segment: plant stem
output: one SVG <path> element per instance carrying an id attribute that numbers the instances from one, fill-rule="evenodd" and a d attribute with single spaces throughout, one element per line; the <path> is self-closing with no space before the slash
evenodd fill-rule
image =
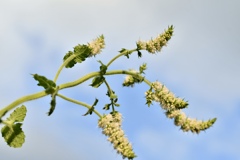
<path id="1" fill-rule="evenodd" d="M 82 102 L 69 98 L 58 93 L 57 96 L 63 99 L 76 104 L 83 106 L 89 109 L 93 106 L 91 106 L 89 105 L 83 102 Z M 94 113 L 99 116 L 100 119 L 102 116 L 100 113 L 95 110 L 93 110 Z"/>
<path id="2" fill-rule="evenodd" d="M 42 92 L 39 92 L 25 96 L 22 97 L 14 101 L 10 104 L 4 108 L 3 107 L 0 111 L 0 118 L 6 114 L 6 113 L 14 108 L 19 105 L 23 103 L 24 102 L 30 101 L 36 99 L 43 97 L 47 95 L 49 95 L 44 91 L 40 91 Z"/>
<path id="3" fill-rule="evenodd" d="M 113 98 L 111 98 L 112 93 L 113 94 L 112 90 L 106 80 L 104 78 L 104 82 L 108 89 L 109 95 L 112 105 L 112 111 L 114 112 L 115 111 L 113 103 Z"/>
<path id="4" fill-rule="evenodd" d="M 59 68 L 55 76 L 54 80 L 55 84 L 57 80 L 60 73 L 65 66 L 72 60 L 77 56 L 74 54 L 73 54 L 65 60 Z"/>
<path id="5" fill-rule="evenodd" d="M 105 66 L 109 67 L 111 63 L 112 63 L 118 58 L 124 55 L 128 52 L 131 53 L 135 51 L 137 51 L 137 49 L 133 49 L 131 50 L 127 50 L 119 54 L 109 61 L 109 63 Z"/>
<path id="6" fill-rule="evenodd" d="M 28 101 L 40 98 L 48 95 L 49 94 L 44 91 L 46 90 L 39 92 L 25 96 L 22 97 L 12 102 L 12 103 L 5 107 L 0 110 L 0 118 L 2 117 L 9 111 L 21 104 Z M 67 88 L 73 87 L 79 85 L 84 82 L 96 76 L 102 75 L 99 73 L 101 72 L 92 72 L 75 81 L 66 83 L 59 85 L 59 90 L 61 90 Z M 147 79 L 136 73 L 130 72 L 132 71 L 120 70 L 113 70 L 105 73 L 105 75 L 123 74 L 125 74 L 139 76 L 144 79 L 144 82 L 150 86 L 151 86 L 151 82 L 147 80 Z"/>

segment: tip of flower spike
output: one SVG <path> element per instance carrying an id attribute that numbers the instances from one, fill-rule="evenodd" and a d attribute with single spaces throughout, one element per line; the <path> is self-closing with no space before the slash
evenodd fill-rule
<path id="1" fill-rule="evenodd" d="M 153 54 L 161 51 L 162 47 L 167 45 L 167 43 L 171 38 L 173 34 L 174 28 L 172 24 L 171 26 L 169 26 L 167 30 L 166 30 L 161 34 L 159 35 L 155 38 L 145 42 L 140 40 L 135 44 L 137 44 L 137 48 L 138 52 L 140 50 L 147 50 L 148 52 Z"/>
<path id="2" fill-rule="evenodd" d="M 121 154 L 123 158 L 133 159 L 136 156 L 133 150 L 132 146 L 125 135 L 124 132 L 121 127 L 122 117 L 122 115 L 118 112 L 114 112 L 107 115 L 104 115 L 103 117 L 99 119 L 98 125 L 101 129 L 102 127 L 102 133 L 108 137 L 108 141 L 110 141 L 113 145 L 114 149 L 117 150 L 117 153 Z"/>
<path id="3" fill-rule="evenodd" d="M 105 36 L 101 35 L 88 44 L 88 46 L 92 51 L 92 55 L 95 56 L 95 55 L 100 53 L 103 48 L 105 48 L 105 44 L 104 37 Z"/>

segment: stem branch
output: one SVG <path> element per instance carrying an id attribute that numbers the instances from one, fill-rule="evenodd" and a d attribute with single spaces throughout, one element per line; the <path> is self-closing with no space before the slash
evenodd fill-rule
<path id="1" fill-rule="evenodd" d="M 76 104 L 83 106 L 89 109 L 93 106 L 91 106 L 89 105 L 83 102 L 82 102 L 69 98 L 58 93 L 57 96 L 63 99 Z M 100 119 L 102 116 L 101 114 L 94 109 L 93 112 L 97 115 L 98 115 Z"/>

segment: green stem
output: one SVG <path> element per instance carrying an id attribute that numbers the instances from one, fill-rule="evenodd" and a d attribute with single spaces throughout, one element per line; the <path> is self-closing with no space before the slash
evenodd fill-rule
<path id="1" fill-rule="evenodd" d="M 9 111 L 21 104 L 28 101 L 40 98 L 45 96 L 48 95 L 45 91 L 46 90 L 39 92 L 25 96 L 22 97 L 12 102 L 12 103 L 5 107 L 0 110 L 0 118 L 6 114 Z M 102 75 L 99 73 L 101 72 L 92 72 L 75 81 L 66 83 L 59 85 L 59 90 L 61 90 L 65 88 L 69 88 L 72 87 L 79 85 L 84 82 L 96 76 Z M 139 76 L 144 79 L 144 82 L 150 86 L 151 86 L 151 82 L 147 80 L 147 79 L 136 73 L 130 72 L 132 71 L 118 70 L 112 70 L 114 71 L 109 71 L 104 74 L 107 75 L 124 74 Z"/>
<path id="2" fill-rule="evenodd" d="M 152 83 L 144 77 L 138 74 L 139 73 L 130 72 L 132 71 L 120 70 L 112 70 L 114 71 L 109 71 L 105 73 L 105 75 L 109 75 L 120 74 L 125 74 L 135 76 L 137 77 L 138 76 L 141 78 L 143 78 L 143 81 L 150 86 L 151 86 Z"/>
<path id="3" fill-rule="evenodd" d="M 29 94 L 31 95 L 24 96 L 14 101 L 10 104 L 4 108 L 0 110 L 0 118 L 6 114 L 9 110 L 11 110 L 17 106 L 23 103 L 24 102 L 30 101 L 36 99 L 43 97 L 47 95 L 49 95 L 44 91 L 40 91 L 42 92 L 38 92 L 34 94 Z"/>
<path id="4" fill-rule="evenodd" d="M 83 106 L 89 109 L 93 106 L 91 106 L 89 105 L 83 102 L 82 102 L 69 98 L 58 93 L 57 96 L 58 96 L 63 99 L 76 104 Z M 94 113 L 99 116 L 100 119 L 102 116 L 100 113 L 95 110 L 93 110 Z"/>
<path id="5" fill-rule="evenodd" d="M 59 68 L 55 76 L 54 80 L 55 84 L 57 80 L 59 75 L 60 75 L 60 73 L 65 66 L 72 60 L 77 56 L 74 54 L 73 54 L 65 60 Z"/>
<path id="6" fill-rule="evenodd" d="M 113 63 L 115 60 L 124 55 L 128 52 L 131 53 L 135 51 L 137 51 L 137 49 L 133 49 L 131 50 L 127 50 L 123 52 L 122 52 L 109 61 L 109 63 L 105 66 L 109 67 L 111 63 Z"/>
<path id="7" fill-rule="evenodd" d="M 112 90 L 106 80 L 104 78 L 104 82 L 108 89 L 110 99 L 112 104 L 112 108 L 113 112 L 115 111 L 113 103 L 113 98 L 111 98 L 112 93 L 113 95 Z"/>
<path id="8" fill-rule="evenodd" d="M 109 85 L 105 79 L 104 78 L 104 82 L 108 89 L 110 95 L 112 95 L 113 94 L 111 89 Z"/>

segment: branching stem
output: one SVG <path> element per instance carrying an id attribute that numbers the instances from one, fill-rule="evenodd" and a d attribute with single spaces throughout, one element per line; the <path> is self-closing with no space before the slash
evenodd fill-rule
<path id="1" fill-rule="evenodd" d="M 83 106 L 89 109 L 93 106 L 91 106 L 89 105 L 83 102 L 82 102 L 69 98 L 58 93 L 57 96 L 63 99 L 76 104 Z M 93 112 L 97 115 L 98 115 L 100 119 L 102 116 L 99 112 L 94 109 Z"/>
<path id="2" fill-rule="evenodd" d="M 39 92 L 25 96 L 22 97 L 12 102 L 12 103 L 5 107 L 0 110 L 0 118 L 4 116 L 7 112 L 13 109 L 19 105 L 25 102 L 40 98 L 49 95 L 44 91 L 40 91 L 42 92 Z M 59 85 L 59 90 L 61 90 L 67 88 L 73 87 L 79 85 L 88 80 L 96 76 L 102 75 L 99 73 L 101 72 L 92 72 L 75 81 L 70 82 Z M 143 78 L 145 83 L 151 86 L 151 82 L 137 73 L 134 73 L 130 71 L 122 70 L 113 70 L 105 73 L 105 75 L 125 74 L 136 76 L 137 75 L 140 77 L 138 78 Z M 58 95 L 59 97 L 59 94 Z"/>

